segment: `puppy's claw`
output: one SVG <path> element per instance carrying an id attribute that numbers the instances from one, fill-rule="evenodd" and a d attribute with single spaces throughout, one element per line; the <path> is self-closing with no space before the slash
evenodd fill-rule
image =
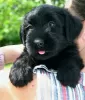
<path id="1" fill-rule="evenodd" d="M 61 84 L 65 86 L 69 86 L 73 88 L 75 88 L 78 83 L 80 76 L 80 72 L 79 71 L 74 69 L 75 70 L 68 71 L 66 72 L 59 70 L 57 74 L 57 78 L 61 83 Z"/>
<path id="2" fill-rule="evenodd" d="M 12 67 L 10 73 L 9 77 L 12 84 L 17 87 L 22 87 L 28 84 L 29 81 L 30 83 L 33 79 L 33 73 L 31 68 L 30 67 L 20 68 Z"/>

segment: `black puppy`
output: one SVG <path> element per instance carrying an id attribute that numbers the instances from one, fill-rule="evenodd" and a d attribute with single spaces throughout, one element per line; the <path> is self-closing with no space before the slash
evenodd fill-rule
<path id="1" fill-rule="evenodd" d="M 11 69 L 9 77 L 13 85 L 20 87 L 27 85 L 28 82 L 32 81 L 33 77 L 33 68 L 37 65 L 44 64 L 50 69 L 58 70 L 57 71 L 57 77 L 58 79 L 63 85 L 68 86 L 75 87 L 79 80 L 80 76 L 80 71 L 83 67 L 83 63 L 81 58 L 80 58 L 77 46 L 74 42 L 75 39 L 79 34 L 82 28 L 82 24 L 81 24 L 80 20 L 72 16 L 67 10 L 50 5 L 41 5 L 41 6 L 34 8 L 34 9 L 25 15 L 24 21 L 21 27 L 20 34 L 22 41 L 25 47 L 23 52 L 19 58 L 15 61 L 12 68 Z"/>

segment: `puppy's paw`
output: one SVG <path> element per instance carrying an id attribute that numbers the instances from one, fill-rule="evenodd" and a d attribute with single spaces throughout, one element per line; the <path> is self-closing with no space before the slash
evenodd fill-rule
<path id="1" fill-rule="evenodd" d="M 80 72 L 78 68 L 74 68 L 76 69 L 71 69 L 64 71 L 66 70 L 60 69 L 59 69 L 57 74 L 57 78 L 61 83 L 61 84 L 65 86 L 69 86 L 73 88 L 75 88 L 78 83 L 78 82 L 80 78 Z"/>
<path id="2" fill-rule="evenodd" d="M 13 85 L 17 87 L 22 87 L 28 84 L 28 82 L 31 82 L 33 78 L 33 76 L 32 69 L 30 67 L 20 68 L 12 67 L 9 75 L 10 80 Z"/>

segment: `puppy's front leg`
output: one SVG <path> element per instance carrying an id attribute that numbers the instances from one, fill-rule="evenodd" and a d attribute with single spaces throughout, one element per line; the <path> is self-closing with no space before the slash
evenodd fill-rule
<path id="1" fill-rule="evenodd" d="M 22 87 L 26 85 L 27 85 L 28 82 L 32 81 L 33 77 L 33 74 L 32 69 L 29 65 L 29 61 L 30 61 L 28 54 L 25 52 L 23 52 L 19 58 L 14 62 L 13 66 L 10 71 L 9 77 L 12 84 L 17 87 Z M 32 62 L 32 61 L 31 60 L 31 62 Z"/>
<path id="2" fill-rule="evenodd" d="M 71 47 L 71 46 L 67 48 L 63 53 L 61 57 L 62 57 L 62 58 L 59 65 L 57 76 L 58 80 L 64 85 L 66 86 L 70 86 L 74 88 L 77 84 L 80 78 L 80 71 L 83 67 L 84 66 L 82 60 L 79 55 L 76 47 L 74 46 Z"/>

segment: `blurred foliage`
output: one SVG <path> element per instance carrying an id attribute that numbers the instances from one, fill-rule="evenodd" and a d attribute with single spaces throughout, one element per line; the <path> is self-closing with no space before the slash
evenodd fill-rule
<path id="1" fill-rule="evenodd" d="M 34 7 L 35 7 L 41 4 L 52 4 L 58 6 L 63 7 L 64 3 L 64 0 L 0 0 L 0 46 L 12 44 L 16 44 L 20 43 L 19 32 L 20 26 L 23 16 L 24 15 Z"/>
<path id="2" fill-rule="evenodd" d="M 12 66 L 12 64 L 6 64 L 4 67 L 4 69 L 9 70 Z"/>

